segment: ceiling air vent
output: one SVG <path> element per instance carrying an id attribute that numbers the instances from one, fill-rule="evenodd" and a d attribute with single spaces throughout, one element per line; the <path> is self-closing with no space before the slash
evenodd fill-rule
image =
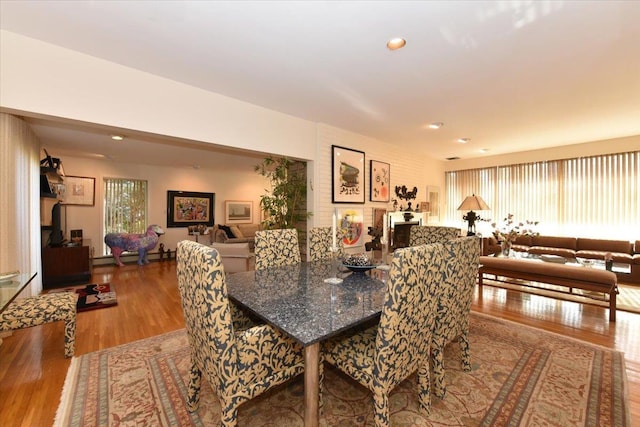
<path id="1" fill-rule="evenodd" d="M 459 157 L 450 157 L 446 158 L 446 160 L 457 160 L 461 158 Z"/>

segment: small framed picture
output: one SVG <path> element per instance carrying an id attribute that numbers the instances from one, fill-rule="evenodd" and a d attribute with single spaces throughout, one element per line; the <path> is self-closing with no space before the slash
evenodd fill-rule
<path id="1" fill-rule="evenodd" d="M 246 201 L 226 200 L 225 203 L 225 223 L 230 224 L 253 223 L 253 201 Z"/>
<path id="2" fill-rule="evenodd" d="M 370 160 L 370 201 L 375 202 L 390 202 L 390 164 L 374 160 Z"/>
<path id="3" fill-rule="evenodd" d="M 95 206 L 95 178 L 74 176 L 65 176 L 63 181 L 65 189 L 62 203 L 66 205 Z"/>
<path id="4" fill-rule="evenodd" d="M 364 152 L 334 145 L 332 148 L 332 203 L 365 203 L 365 191 L 364 178 L 365 168 L 365 154 Z"/>
<path id="5" fill-rule="evenodd" d="M 364 246 L 365 229 L 364 224 L 364 210 L 361 208 L 339 208 L 336 210 L 337 216 L 337 227 L 343 237 L 342 240 L 345 248 L 353 247 Z"/>

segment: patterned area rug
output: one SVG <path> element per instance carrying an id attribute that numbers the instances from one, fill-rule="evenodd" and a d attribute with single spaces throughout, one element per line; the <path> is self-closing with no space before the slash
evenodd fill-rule
<path id="1" fill-rule="evenodd" d="M 445 355 L 447 366 L 447 394 L 443 401 L 432 396 L 431 414 L 427 416 L 419 412 L 415 376 L 410 377 L 393 392 L 390 399 L 392 426 L 500 426 L 515 425 L 576 426 L 630 426 L 624 357 L 621 353 L 484 315 L 472 314 L 470 339 L 473 369 L 469 372 L 461 372 L 459 346 L 450 344 Z M 122 425 L 189 426 L 219 425 L 220 403 L 207 383 L 203 383 L 199 412 L 189 413 L 186 408 L 185 399 L 190 364 L 188 343 L 185 330 L 178 331 L 73 358 L 67 377 L 54 426 L 103 426 Z M 373 399 L 368 391 L 334 369 L 326 366 L 324 406 L 320 422 L 321 426 L 373 426 Z M 303 382 L 301 376 L 240 407 L 238 426 L 303 426 Z"/>
<path id="2" fill-rule="evenodd" d="M 78 295 L 77 310 L 79 312 L 115 306 L 117 303 L 116 293 L 111 288 L 109 282 L 104 284 L 94 284 L 50 290 L 49 292 L 57 292 L 70 291 L 74 292 Z"/>

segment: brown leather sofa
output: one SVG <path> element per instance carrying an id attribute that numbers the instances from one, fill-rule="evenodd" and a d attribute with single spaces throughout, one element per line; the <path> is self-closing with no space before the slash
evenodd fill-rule
<path id="1" fill-rule="evenodd" d="M 603 260 L 607 253 L 611 254 L 614 263 L 630 264 L 631 268 L 630 274 L 619 274 L 619 278 L 625 281 L 640 282 L 640 240 L 635 241 L 599 239 L 551 236 L 519 236 L 512 246 L 512 250 L 537 255 L 556 255 L 569 259 L 582 258 Z M 490 255 L 500 252 L 500 245 L 494 237 L 485 238 L 483 246 L 483 255 Z"/>

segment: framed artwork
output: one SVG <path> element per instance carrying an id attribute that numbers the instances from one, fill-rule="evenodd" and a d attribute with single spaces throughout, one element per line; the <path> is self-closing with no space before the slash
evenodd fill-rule
<path id="1" fill-rule="evenodd" d="M 390 202 L 390 164 L 374 160 L 370 160 L 370 201 L 375 202 Z"/>
<path id="2" fill-rule="evenodd" d="M 427 186 L 426 192 L 427 198 L 428 207 L 429 215 L 429 223 L 433 222 L 438 223 L 440 219 L 439 191 L 439 187 L 435 186 Z"/>
<path id="3" fill-rule="evenodd" d="M 167 206 L 167 227 L 186 227 L 193 225 L 203 224 L 210 226 L 214 226 L 214 211 L 215 193 L 188 192 L 182 191 L 168 191 Z"/>
<path id="4" fill-rule="evenodd" d="M 253 223 L 253 201 L 241 201 L 229 200 L 225 202 L 225 223 L 228 224 Z"/>
<path id="5" fill-rule="evenodd" d="M 68 205 L 91 206 L 95 206 L 95 178 L 87 177 L 69 176 L 65 176 L 63 181 L 65 186 L 64 193 L 62 200 L 62 204 Z"/>
<path id="6" fill-rule="evenodd" d="M 365 158 L 365 153 L 360 151 L 332 145 L 332 203 L 365 203 L 365 188 L 364 184 Z"/>
<path id="7" fill-rule="evenodd" d="M 365 233 L 364 220 L 364 209 L 360 208 L 341 208 L 336 209 L 337 223 L 337 227 L 338 231 L 342 236 L 343 243 L 345 248 L 351 247 L 364 246 L 364 237 Z"/>

